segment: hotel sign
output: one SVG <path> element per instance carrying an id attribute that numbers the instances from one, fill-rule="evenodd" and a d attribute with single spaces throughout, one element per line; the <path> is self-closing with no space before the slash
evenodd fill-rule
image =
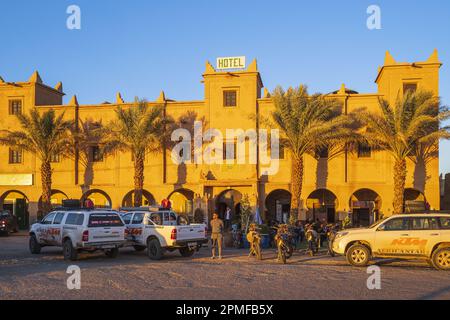
<path id="1" fill-rule="evenodd" d="M 0 186 L 32 186 L 33 184 L 33 174 L 0 174 Z"/>
<path id="2" fill-rule="evenodd" d="M 218 70 L 239 69 L 244 69 L 246 65 L 246 58 L 245 56 L 241 56 L 239 57 L 221 57 L 217 58 L 217 63 L 216 65 Z"/>

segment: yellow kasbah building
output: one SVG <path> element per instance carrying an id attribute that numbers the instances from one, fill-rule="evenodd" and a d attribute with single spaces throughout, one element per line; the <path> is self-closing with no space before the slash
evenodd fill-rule
<path id="1" fill-rule="evenodd" d="M 215 210 L 223 217 L 228 207 L 234 217 L 239 215 L 241 198 L 247 194 L 254 211 L 257 207 L 265 221 L 287 219 L 290 203 L 290 158 L 287 150 L 280 152 L 280 168 L 277 174 L 267 176 L 263 174 L 261 163 L 251 164 L 176 164 L 171 161 L 170 149 L 166 153 L 146 156 L 144 204 L 160 203 L 165 197 L 171 200 L 176 211 L 193 216 L 195 221 L 207 221 Z M 305 157 L 305 172 L 300 219 L 325 219 L 331 222 L 342 220 L 350 214 L 355 225 L 367 225 L 378 217 L 391 215 L 393 211 L 393 159 L 385 152 L 376 152 L 362 146 L 355 152 L 345 152 L 328 160 L 326 153 L 319 159 L 309 156 Z M 265 88 L 255 60 L 244 69 L 229 71 L 218 71 L 208 62 L 203 75 L 204 99 L 196 101 L 176 101 L 166 98 L 164 91 L 150 106 L 163 105 L 167 113 L 176 119 L 187 115 L 203 122 L 204 127 L 218 129 L 225 135 L 226 129 L 259 129 L 261 115 L 268 116 L 274 107 L 268 90 Z M 51 201 L 56 206 L 61 204 L 63 199 L 91 199 L 96 206 L 117 208 L 132 205 L 134 172 L 131 154 L 123 153 L 102 157 L 97 146 L 93 144 L 87 165 L 72 159 L 53 159 L 53 193 Z M 53 88 L 44 84 L 36 71 L 27 82 L 10 83 L 0 77 L 0 107 L 3 116 L 0 120 L 0 130 L 14 130 L 20 127 L 15 114 L 19 112 L 28 113 L 31 108 L 36 107 L 43 112 L 50 109 L 64 113 L 67 118 L 82 121 L 100 121 L 104 124 L 116 117 L 114 111 L 119 106 L 125 108 L 131 107 L 133 103 L 126 103 L 118 92 L 115 103 L 80 105 L 74 96 L 67 105 L 63 105 L 63 90 L 61 82 Z M 383 66 L 379 68 L 375 81 L 379 87 L 377 93 L 359 93 L 343 86 L 329 95 L 342 101 L 344 110 L 349 113 L 356 108 L 365 107 L 374 111 L 378 109 L 378 98 L 384 98 L 393 103 L 404 91 L 417 89 L 430 90 L 439 96 L 439 71 L 441 64 L 436 50 L 425 62 L 399 63 L 387 52 Z M 36 220 L 41 195 L 40 164 L 36 156 L 26 150 L 19 151 L 0 146 L 0 206 L 18 215 L 24 227 Z M 424 164 L 408 162 L 408 170 L 405 208 L 410 211 L 423 210 L 426 205 L 435 210 L 439 208 L 439 158 Z"/>

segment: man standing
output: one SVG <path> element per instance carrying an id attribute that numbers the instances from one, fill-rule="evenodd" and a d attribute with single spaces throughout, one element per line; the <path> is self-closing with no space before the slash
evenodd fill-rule
<path id="1" fill-rule="evenodd" d="M 228 230 L 230 228 L 231 224 L 231 209 L 228 207 L 227 206 L 225 217 L 225 229 Z"/>
<path id="2" fill-rule="evenodd" d="M 210 223 L 212 231 L 211 235 L 212 247 L 212 259 L 215 259 L 216 250 L 216 246 L 218 250 L 219 259 L 222 259 L 222 250 L 223 234 L 224 224 L 222 220 L 219 217 L 217 213 L 213 213 L 213 218 Z"/>

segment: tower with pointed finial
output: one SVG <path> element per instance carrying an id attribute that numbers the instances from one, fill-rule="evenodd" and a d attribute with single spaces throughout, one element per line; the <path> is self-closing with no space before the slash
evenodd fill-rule
<path id="1" fill-rule="evenodd" d="M 37 83 L 42 84 L 43 82 L 38 72 L 39 71 L 35 71 L 31 76 L 29 79 L 29 82 L 33 83 Z"/>
<path id="2" fill-rule="evenodd" d="M 166 101 L 166 99 L 164 91 L 162 90 L 160 93 L 160 94 L 156 101 L 158 103 L 165 103 Z"/>
<path id="3" fill-rule="evenodd" d="M 122 97 L 120 92 L 119 91 L 116 95 L 116 103 L 119 104 L 123 104 L 124 102 L 123 98 Z"/>
<path id="4" fill-rule="evenodd" d="M 247 72 L 258 72 L 257 60 L 255 58 L 249 65 L 247 68 Z"/>
<path id="5" fill-rule="evenodd" d="M 62 82 L 58 82 L 55 87 L 55 91 L 56 89 L 57 91 L 62 93 L 63 91 L 63 87 Z"/>
<path id="6" fill-rule="evenodd" d="M 442 64 L 439 60 L 437 49 L 436 48 L 426 61 L 412 62 L 399 62 L 395 60 L 391 54 L 387 50 L 385 57 L 384 65 L 380 68 L 375 82 L 378 84 L 378 93 L 383 95 L 390 101 L 394 101 L 399 97 L 401 97 L 406 90 L 420 90 L 431 91 L 438 95 L 439 89 L 439 70 Z"/>
<path id="7" fill-rule="evenodd" d="M 386 66 L 391 65 L 395 65 L 396 63 L 395 59 L 393 57 L 390 53 L 389 51 L 386 51 L 385 55 L 385 59 L 384 64 Z"/>
<path id="8" fill-rule="evenodd" d="M 71 99 L 68 105 L 71 106 L 79 106 L 78 100 L 76 95 L 74 95 Z"/>
<path id="9" fill-rule="evenodd" d="M 212 74 L 216 73 L 216 71 L 209 61 L 206 62 L 205 72 L 203 73 L 208 74 Z"/>

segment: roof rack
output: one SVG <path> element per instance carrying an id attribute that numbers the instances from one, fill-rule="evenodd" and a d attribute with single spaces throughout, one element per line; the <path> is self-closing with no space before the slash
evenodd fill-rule
<path id="1" fill-rule="evenodd" d="M 143 206 L 139 207 L 123 207 L 119 208 L 119 211 L 123 211 L 128 212 L 132 211 L 147 212 L 154 212 L 167 211 L 171 211 L 171 209 L 166 208 L 159 206 Z"/>

